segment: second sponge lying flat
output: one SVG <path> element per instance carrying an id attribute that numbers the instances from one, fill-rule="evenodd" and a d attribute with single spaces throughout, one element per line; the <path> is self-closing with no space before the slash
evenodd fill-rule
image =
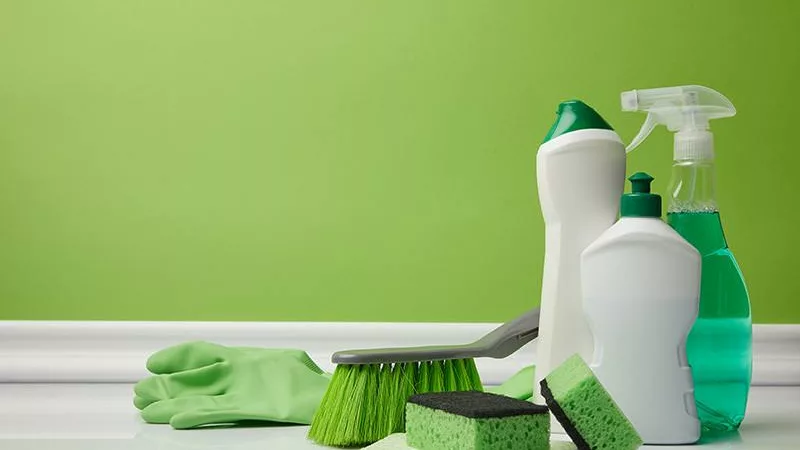
<path id="1" fill-rule="evenodd" d="M 582 358 L 576 354 L 568 359 L 541 381 L 542 395 L 551 411 L 564 428 L 579 450 L 596 450 L 600 449 L 631 450 L 639 448 L 642 444 L 642 440 L 636 430 Z"/>
<path id="2" fill-rule="evenodd" d="M 408 400 L 406 411 L 406 429 L 408 445 L 421 450 L 492 450 L 496 449 L 513 450 L 545 450 L 549 448 L 550 423 L 548 409 L 544 406 L 503 396 L 481 392 L 469 391 L 465 392 L 430 393 L 415 395 Z"/>

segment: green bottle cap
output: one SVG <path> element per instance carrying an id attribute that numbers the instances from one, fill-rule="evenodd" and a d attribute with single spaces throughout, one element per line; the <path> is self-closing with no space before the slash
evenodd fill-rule
<path id="1" fill-rule="evenodd" d="M 585 129 L 598 129 L 613 130 L 613 128 L 592 108 L 579 100 L 571 100 L 560 103 L 558 108 L 556 121 L 552 126 L 543 141 L 547 142 L 561 135 L 574 131 Z"/>
<path id="2" fill-rule="evenodd" d="M 659 195 L 651 193 L 651 182 L 655 179 L 648 174 L 643 172 L 637 172 L 628 178 L 632 186 L 631 193 L 622 195 L 621 200 L 621 216 L 626 217 L 660 217 L 662 210 L 662 201 Z"/>

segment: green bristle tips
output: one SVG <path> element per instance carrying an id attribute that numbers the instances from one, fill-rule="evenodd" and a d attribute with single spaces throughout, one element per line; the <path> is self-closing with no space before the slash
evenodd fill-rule
<path id="1" fill-rule="evenodd" d="M 483 391 L 482 384 L 473 359 L 412 363 L 355 365 L 337 365 L 327 391 L 312 421 L 308 437 L 321 445 L 341 447 L 363 446 L 373 443 L 393 433 L 405 431 L 405 404 L 410 396 L 418 393 L 452 391 Z"/>
<path id="2" fill-rule="evenodd" d="M 424 393 L 430 391 L 431 381 L 431 367 L 429 362 L 421 362 L 419 365 L 419 377 L 415 386 L 415 393 Z"/>
<path id="3" fill-rule="evenodd" d="M 443 372 L 444 374 L 444 391 L 453 391 L 458 390 L 458 385 L 455 376 L 455 368 L 453 363 L 450 359 L 444 362 Z"/>

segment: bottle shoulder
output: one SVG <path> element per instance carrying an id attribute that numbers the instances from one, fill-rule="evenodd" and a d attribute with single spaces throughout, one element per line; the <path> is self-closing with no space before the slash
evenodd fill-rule
<path id="1" fill-rule="evenodd" d="M 603 233 L 591 244 L 587 247 L 584 253 L 589 254 L 602 251 L 606 251 L 611 247 L 622 245 L 628 247 L 637 243 L 649 246 L 657 245 L 662 248 L 669 247 L 690 254 L 699 260 L 700 254 L 692 245 L 670 226 L 658 218 L 623 217 Z"/>
<path id="2" fill-rule="evenodd" d="M 614 130 L 598 129 L 584 129 L 563 134 L 557 137 L 540 145 L 537 153 L 540 157 L 543 155 L 549 155 L 554 152 L 557 154 L 567 151 L 590 150 L 599 146 L 607 146 L 616 150 L 621 148 L 624 155 L 624 145 L 618 134 Z"/>

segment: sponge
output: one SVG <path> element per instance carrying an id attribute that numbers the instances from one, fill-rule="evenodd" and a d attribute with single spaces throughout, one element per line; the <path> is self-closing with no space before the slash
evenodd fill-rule
<path id="1" fill-rule="evenodd" d="M 473 391 L 428 393 L 411 396 L 406 406 L 406 426 L 407 442 L 409 446 L 423 450 L 433 449 L 438 450 L 545 450 L 549 448 L 550 424 L 548 410 L 545 406 L 500 395 Z"/>
<path id="2" fill-rule="evenodd" d="M 629 450 L 639 448 L 643 442 L 636 430 L 582 358 L 576 354 L 569 358 L 541 381 L 541 393 L 553 414 L 573 441 L 579 450 L 595 450 L 600 449 Z"/>

